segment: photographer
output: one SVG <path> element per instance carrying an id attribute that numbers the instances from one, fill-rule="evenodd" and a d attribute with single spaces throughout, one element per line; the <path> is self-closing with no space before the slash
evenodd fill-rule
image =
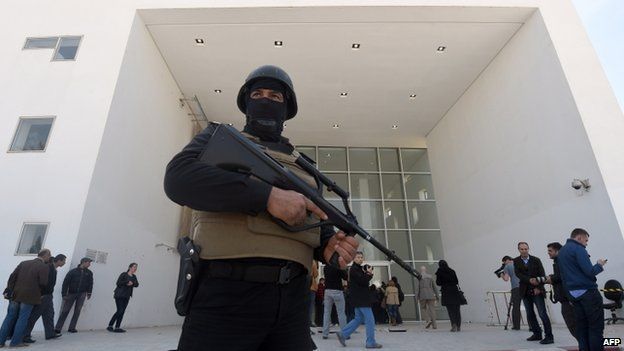
<path id="1" fill-rule="evenodd" d="M 558 264 L 558 254 L 562 246 L 559 242 L 552 242 L 547 245 L 547 252 L 549 256 L 553 261 L 553 274 L 548 276 L 546 279 L 546 283 L 551 284 L 553 293 L 550 300 L 554 303 L 561 302 L 561 312 L 566 325 L 572 335 L 576 338 L 576 327 L 574 315 L 574 309 L 572 304 L 569 300 L 566 292 L 562 284 L 561 275 Z"/>
<path id="2" fill-rule="evenodd" d="M 336 334 L 342 346 L 346 346 L 346 341 L 355 330 L 364 322 L 366 326 L 366 348 L 381 348 L 382 346 L 375 341 L 375 322 L 371 306 L 371 294 L 369 288 L 369 283 L 373 276 L 373 268 L 368 265 L 363 265 L 364 257 L 362 252 L 357 251 L 351 267 L 349 271 L 349 296 L 350 302 L 355 309 L 355 318 L 348 323 L 341 331 Z"/>
<path id="3" fill-rule="evenodd" d="M 512 321 L 512 330 L 520 330 L 521 312 L 520 308 L 521 298 L 519 286 L 520 286 L 520 282 L 515 273 L 513 259 L 509 256 L 504 256 L 502 259 L 502 266 L 494 273 L 505 281 L 510 281 L 511 287 L 511 301 L 510 301 Z M 509 316 L 509 309 L 508 311 L 508 318 Z"/>

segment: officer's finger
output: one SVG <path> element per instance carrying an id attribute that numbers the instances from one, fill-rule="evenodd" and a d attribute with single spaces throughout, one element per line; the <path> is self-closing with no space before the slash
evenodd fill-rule
<path id="1" fill-rule="evenodd" d="M 317 206 L 310 200 L 308 198 L 304 197 L 306 204 L 306 206 L 307 210 L 318 216 L 319 218 L 323 220 L 327 220 L 327 215 Z"/>
<path id="2" fill-rule="evenodd" d="M 338 245 L 347 251 L 352 254 L 354 254 L 357 249 L 358 245 L 359 246 L 357 241 L 353 238 L 350 238 L 353 240 L 348 240 L 348 238 L 338 242 Z"/>
<path id="3" fill-rule="evenodd" d="M 339 245 L 338 244 L 335 248 L 336 252 L 338 252 L 339 256 L 344 259 L 345 262 L 351 262 L 353 259 L 353 255 Z"/>
<path id="4" fill-rule="evenodd" d="M 340 256 L 338 260 L 339 266 L 341 269 L 345 269 L 347 266 L 347 262 L 341 257 Z"/>
<path id="5" fill-rule="evenodd" d="M 338 231 L 335 235 L 336 240 L 340 241 L 344 239 L 346 236 L 346 234 L 342 231 Z"/>

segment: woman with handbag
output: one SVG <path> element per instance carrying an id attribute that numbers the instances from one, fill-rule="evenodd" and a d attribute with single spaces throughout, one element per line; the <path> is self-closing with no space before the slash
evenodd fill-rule
<path id="1" fill-rule="evenodd" d="M 458 285 L 458 279 L 454 270 L 449 267 L 447 262 L 443 260 L 439 260 L 439 267 L 436 273 L 436 284 L 441 287 L 441 304 L 447 308 L 452 327 L 451 332 L 459 332 L 461 329 L 461 319 L 460 306 L 467 303 L 462 291 L 460 289 Z"/>
<path id="2" fill-rule="evenodd" d="M 114 297 L 117 309 L 117 310 L 110 320 L 107 330 L 111 332 L 122 333 L 126 330 L 119 328 L 129 301 L 133 294 L 133 289 L 137 288 L 139 285 L 136 275 L 138 264 L 133 262 L 129 266 L 127 272 L 121 273 L 116 283 L 116 288 L 114 291 Z M 115 328 L 113 328 L 113 324 L 115 324 Z"/>

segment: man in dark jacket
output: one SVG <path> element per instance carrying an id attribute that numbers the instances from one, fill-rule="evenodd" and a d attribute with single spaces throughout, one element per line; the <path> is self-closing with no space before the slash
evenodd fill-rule
<path id="1" fill-rule="evenodd" d="M 514 272 L 520 281 L 519 292 L 523 299 L 529 325 L 533 335 L 526 340 L 531 341 L 541 340 L 540 344 L 550 344 L 554 343 L 551 325 L 546 309 L 545 300 L 545 291 L 544 287 L 545 279 L 545 272 L 542 264 L 538 257 L 529 255 L 529 245 L 525 242 L 520 242 L 517 247 L 521 255 L 514 259 Z M 540 318 L 544 326 L 545 338 L 542 340 L 542 330 L 537 320 L 534 309 L 534 305 L 537 307 Z"/>
<path id="2" fill-rule="evenodd" d="M 572 336 L 576 337 L 576 333 L 575 331 L 576 327 L 573 306 L 571 302 L 568 298 L 567 293 L 563 286 L 558 262 L 558 254 L 562 246 L 559 242 L 554 242 L 547 245 L 548 253 L 549 257 L 553 260 L 553 274 L 548 276 L 546 282 L 552 285 L 553 295 L 552 299 L 553 303 L 560 302 L 561 304 L 561 312 L 566 325 Z"/>
<path id="3" fill-rule="evenodd" d="M 349 295 L 351 304 L 355 307 L 355 318 L 348 323 L 341 331 L 336 334 L 342 346 L 346 346 L 346 341 L 355 330 L 364 322 L 366 326 L 366 348 L 381 348 L 382 346 L 375 341 L 375 322 L 371 306 L 372 304 L 371 293 L 369 289 L 369 283 L 373 276 L 373 267 L 366 265 L 366 268 L 362 266 L 364 259 L 363 252 L 357 251 L 353 263 L 349 271 Z"/>
<path id="4" fill-rule="evenodd" d="M 586 249 L 589 238 L 588 232 L 581 228 L 577 228 L 572 231 L 571 236 L 559 252 L 558 257 L 558 263 L 564 288 L 572 298 L 576 320 L 576 335 L 579 345 L 579 349 L 588 351 L 603 350 L 604 315 L 602 298 L 598 290 L 596 282 L 596 275 L 602 272 L 606 263 L 606 259 L 599 259 L 596 264 L 592 265 Z"/>
<path id="5" fill-rule="evenodd" d="M 48 282 L 48 266 L 45 264 L 50 260 L 51 254 L 49 249 L 43 249 L 39 253 L 36 259 L 21 262 L 10 276 L 7 286 L 7 293 L 5 296 L 10 300 L 7 315 L 0 329 L 0 347 L 4 346 L 11 328 L 13 328 L 13 335 L 10 344 L 11 347 L 15 347 L 28 346 L 23 341 L 24 332 L 27 326 L 30 314 L 34 306 L 41 303 L 41 292 L 45 287 Z"/>
<path id="6" fill-rule="evenodd" d="M 46 286 L 42 291 L 41 304 L 35 306 L 32 311 L 29 318 L 27 327 L 25 331 L 24 342 L 27 343 L 33 343 L 37 340 L 32 339 L 31 333 L 39 317 L 42 317 L 46 340 L 57 338 L 62 334 L 54 332 L 54 317 L 53 294 L 57 276 L 57 269 L 64 266 L 66 262 L 66 256 L 62 254 L 58 254 L 48 265 L 49 271 L 48 278 L 48 282 Z"/>
<path id="7" fill-rule="evenodd" d="M 93 283 L 93 275 L 89 268 L 92 261 L 89 257 L 82 258 L 78 267 L 69 271 L 64 279 L 61 292 L 63 299 L 61 311 L 55 329 L 55 333 L 60 333 L 67 317 L 73 306 L 74 312 L 69 327 L 68 332 L 73 333 L 77 333 L 76 326 L 84 301 L 91 298 Z"/>

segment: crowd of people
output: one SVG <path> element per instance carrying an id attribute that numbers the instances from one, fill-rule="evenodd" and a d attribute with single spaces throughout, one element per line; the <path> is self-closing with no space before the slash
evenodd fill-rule
<path id="1" fill-rule="evenodd" d="M 53 340 L 62 336 L 61 332 L 72 309 L 74 311 L 67 330 L 68 333 L 77 333 L 77 324 L 84 302 L 92 297 L 93 285 L 93 272 L 89 269 L 92 260 L 86 256 L 81 259 L 79 265 L 68 272 L 63 280 L 61 291 L 62 299 L 61 312 L 55 325 L 53 295 L 57 280 L 57 270 L 65 265 L 67 257 L 63 254 L 52 256 L 50 249 L 42 249 L 35 259 L 22 261 L 10 275 L 3 295 L 9 302 L 6 316 L 0 329 L 0 348 L 6 347 L 6 341 L 10 339 L 9 348 L 22 348 L 37 341 L 32 338 L 32 331 L 37 321 L 41 317 L 44 329 L 45 340 Z M 137 264 L 132 262 L 126 272 L 121 273 L 117 281 L 114 294 L 117 310 L 108 324 L 108 331 L 119 333 L 126 331 L 119 327 L 134 288 L 138 287 L 138 281 L 136 275 Z"/>
<path id="2" fill-rule="evenodd" d="M 538 341 L 542 344 L 553 344 L 554 340 L 551 323 L 546 308 L 546 284 L 552 285 L 552 294 L 550 298 L 553 303 L 560 303 L 562 316 L 571 335 L 576 338 L 580 349 L 589 351 L 603 350 L 604 316 L 602 300 L 596 282 L 596 275 L 602 272 L 607 261 L 599 258 L 593 266 L 586 250 L 590 235 L 585 229 L 577 228 L 572 231 L 564 246 L 558 242 L 549 243 L 546 247 L 549 258 L 553 260 L 553 273 L 547 276 L 543 265 L 538 257 L 529 254 L 529 243 L 520 241 L 517 246 L 520 255 L 513 259 L 506 255 L 502 259 L 504 265 L 500 277 L 511 284 L 510 314 L 512 322 L 512 330 L 521 330 L 520 302 L 524 304 L 529 329 L 532 334 L 526 341 Z M 542 322 L 543 330 L 537 320 L 535 308 Z"/>

